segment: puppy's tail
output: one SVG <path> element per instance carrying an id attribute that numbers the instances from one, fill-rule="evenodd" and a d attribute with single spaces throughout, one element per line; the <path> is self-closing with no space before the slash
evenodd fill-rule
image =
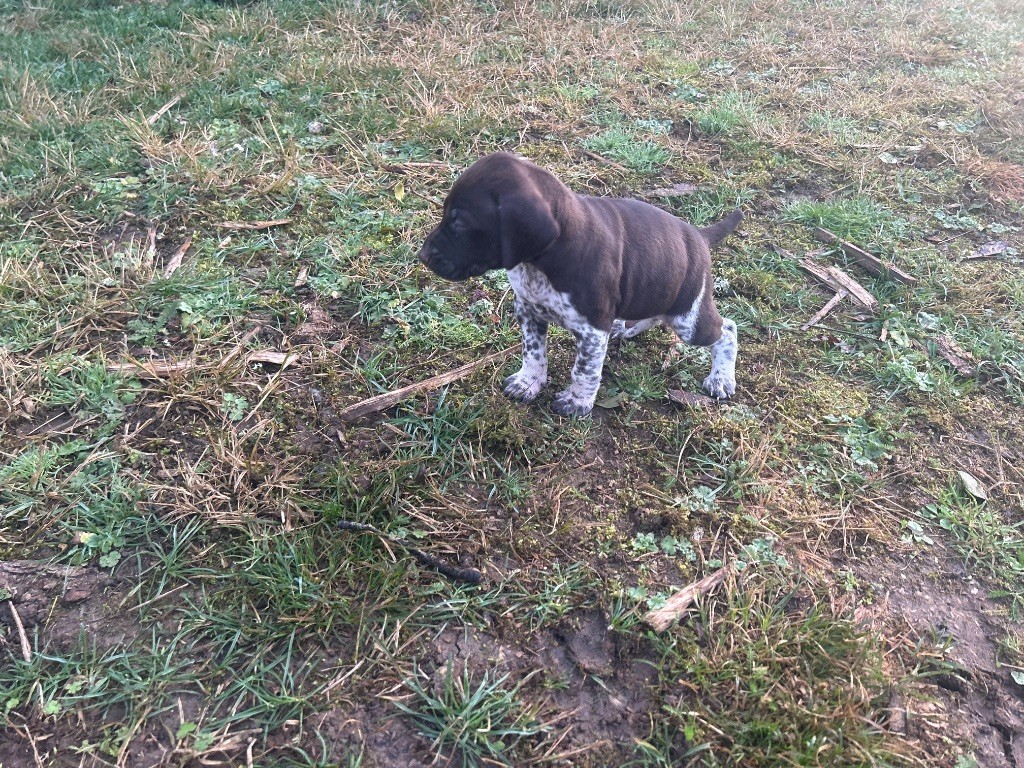
<path id="1" fill-rule="evenodd" d="M 735 230 L 741 221 L 743 217 L 742 213 L 740 209 L 735 209 L 723 219 L 707 227 L 701 228 L 699 230 L 704 239 L 708 242 L 709 246 L 713 248 Z"/>

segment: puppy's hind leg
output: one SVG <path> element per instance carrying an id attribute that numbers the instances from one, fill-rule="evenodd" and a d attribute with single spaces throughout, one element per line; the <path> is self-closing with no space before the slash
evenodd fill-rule
<path id="1" fill-rule="evenodd" d="M 611 339 L 627 339 L 632 338 L 655 326 L 661 322 L 661 318 L 651 318 L 638 321 L 625 321 L 617 318 L 613 323 L 611 334 Z"/>
<path id="2" fill-rule="evenodd" d="M 737 328 L 735 322 L 726 318 L 721 318 L 713 307 L 710 316 L 701 314 L 701 309 L 704 291 L 702 290 L 690 310 L 685 314 L 672 318 L 671 327 L 683 342 L 698 346 L 710 346 L 712 361 L 712 368 L 702 387 L 715 398 L 724 399 L 731 397 L 735 392 L 735 365 L 738 349 Z M 720 328 L 716 326 L 720 318 Z"/>
<path id="3" fill-rule="evenodd" d="M 522 365 L 519 371 L 505 379 L 503 393 L 511 399 L 523 402 L 532 402 L 537 396 L 547 382 L 547 361 L 546 352 L 548 323 L 532 317 L 517 300 L 515 312 L 521 326 L 523 340 L 522 349 Z"/>
<path id="4" fill-rule="evenodd" d="M 738 349 L 737 329 L 735 322 L 727 318 L 722 319 L 722 335 L 710 348 L 712 359 L 712 367 L 708 376 L 703 383 L 703 387 L 710 395 L 719 399 L 730 398 L 735 392 L 736 387 L 735 378 L 735 366 Z"/>

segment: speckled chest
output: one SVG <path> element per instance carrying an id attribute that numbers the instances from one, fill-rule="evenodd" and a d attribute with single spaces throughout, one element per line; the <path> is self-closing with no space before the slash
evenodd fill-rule
<path id="1" fill-rule="evenodd" d="M 573 306 L 570 295 L 556 290 L 544 273 L 529 264 L 521 264 L 508 271 L 508 279 L 522 310 L 534 318 L 545 322 L 554 323 L 571 331 L 583 331 L 593 328 L 588 320 Z"/>

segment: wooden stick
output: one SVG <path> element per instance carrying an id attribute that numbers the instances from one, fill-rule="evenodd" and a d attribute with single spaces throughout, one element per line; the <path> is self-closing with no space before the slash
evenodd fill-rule
<path id="1" fill-rule="evenodd" d="M 807 330 L 815 325 L 823 319 L 841 301 L 849 295 L 847 289 L 841 289 L 806 323 L 801 328 L 801 330 Z"/>
<path id="2" fill-rule="evenodd" d="M 521 343 L 509 348 L 447 372 L 401 388 L 366 399 L 344 409 L 338 414 L 341 419 L 351 421 L 366 415 L 384 410 L 417 393 L 434 389 L 466 377 L 478 369 L 503 358 L 521 348 Z"/>
<path id="3" fill-rule="evenodd" d="M 161 107 L 154 113 L 147 118 L 147 124 L 154 125 L 163 115 L 177 104 L 183 98 L 183 94 L 179 94 L 176 95 L 168 102 Z"/>
<path id="4" fill-rule="evenodd" d="M 477 585 L 483 583 L 483 575 L 480 570 L 472 567 L 464 568 L 453 566 L 435 556 L 413 547 L 369 524 L 340 520 L 337 524 L 343 530 L 351 530 L 372 533 L 385 541 L 403 549 L 423 564 L 435 569 L 450 579 Z"/>
<path id="5" fill-rule="evenodd" d="M 292 220 L 289 217 L 280 219 L 250 222 L 233 222 L 227 221 L 216 223 L 215 226 L 227 229 L 238 230 L 261 230 L 289 224 Z"/>
<path id="6" fill-rule="evenodd" d="M 12 596 L 7 600 L 9 609 L 15 624 L 18 633 L 23 660 L 29 664 L 32 658 L 31 653 L 31 647 L 23 624 L 20 616 L 15 606 L 12 593 Z"/>
<path id="7" fill-rule="evenodd" d="M 833 266 L 825 267 L 805 258 L 799 262 L 801 267 L 828 287 L 837 293 L 845 289 L 850 295 L 853 300 L 872 311 L 878 310 L 878 301 L 867 290 L 845 272 L 837 267 Z"/>
<path id="8" fill-rule="evenodd" d="M 731 565 L 726 565 L 700 580 L 684 588 L 669 598 L 661 608 L 649 611 L 642 620 L 658 632 L 662 632 L 669 628 L 689 607 L 695 598 L 708 592 L 722 582 L 727 574 L 731 569 Z"/>
<path id="9" fill-rule="evenodd" d="M 820 240 L 827 243 L 838 245 L 848 256 L 856 261 L 869 272 L 877 276 L 890 278 L 909 286 L 915 286 L 919 283 L 916 278 L 888 263 L 882 261 L 873 255 L 853 244 L 840 238 L 833 233 L 825 229 L 818 227 L 814 229 L 815 236 Z"/>

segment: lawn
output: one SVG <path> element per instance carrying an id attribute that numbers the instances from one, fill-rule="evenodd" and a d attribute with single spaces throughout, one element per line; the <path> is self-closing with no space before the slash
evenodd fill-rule
<path id="1" fill-rule="evenodd" d="M 732 0 L 710 2 L 417 0 L 122 1 L 0 0 L 0 767 L 31 766 L 576 766 L 583 768 L 822 766 L 1018 768 L 1024 765 L 1024 19 L 1016 0 Z M 639 197 L 701 225 L 740 205 L 745 221 L 715 254 L 716 302 L 739 326 L 738 392 L 729 403 L 693 403 L 710 360 L 660 328 L 612 347 L 593 417 L 562 419 L 549 409 L 573 362 L 572 336 L 552 330 L 552 385 L 530 406 L 501 396 L 520 337 L 504 272 L 447 284 L 414 258 L 458 172 L 493 150 L 514 151 L 551 170 L 579 193 Z M 346 407 L 506 350 L 467 377 L 353 420 Z M 722 580 L 664 631 L 644 619 L 680 589 L 721 570 Z M 800 262 L 842 270 L 878 302 L 869 308 L 847 296 L 812 324 L 834 294 Z M 484 574 L 482 584 L 457 583 L 412 557 L 407 546 Z M 818 228 L 881 259 L 878 275 Z"/>

